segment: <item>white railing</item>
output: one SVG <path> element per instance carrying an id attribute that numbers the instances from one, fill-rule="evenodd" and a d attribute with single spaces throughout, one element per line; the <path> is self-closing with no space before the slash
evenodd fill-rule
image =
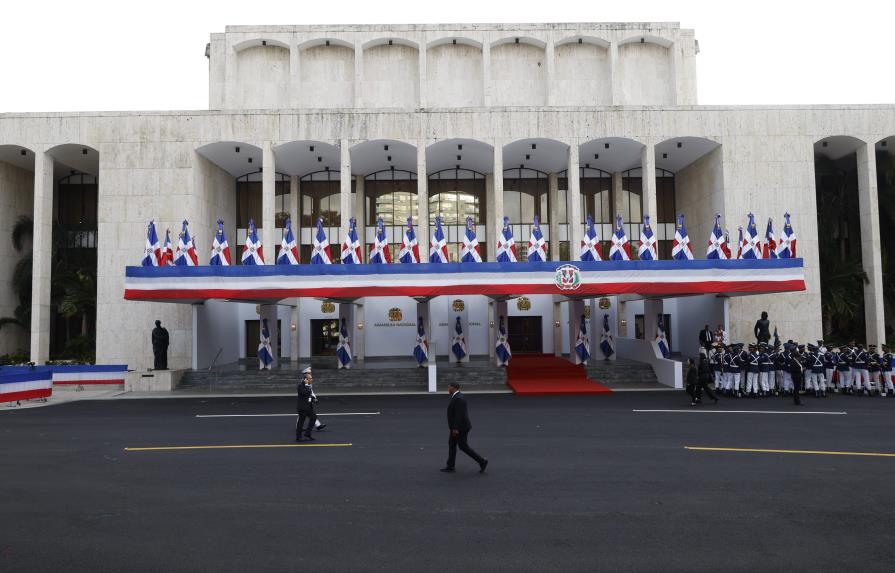
<path id="1" fill-rule="evenodd" d="M 681 362 L 664 358 L 655 341 L 626 338 L 616 338 L 616 351 L 619 358 L 633 360 L 650 364 L 660 384 L 678 389 L 683 388 L 683 366 Z"/>

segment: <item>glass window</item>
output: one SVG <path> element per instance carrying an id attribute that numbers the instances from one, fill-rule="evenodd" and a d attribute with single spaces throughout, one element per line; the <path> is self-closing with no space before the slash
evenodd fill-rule
<path id="1" fill-rule="evenodd" d="M 504 215 L 509 218 L 511 224 L 532 225 L 534 215 L 538 215 L 541 224 L 549 224 L 548 174 L 534 170 L 515 168 L 504 170 Z"/>
<path id="2" fill-rule="evenodd" d="M 339 227 L 341 223 L 341 187 L 338 173 L 331 171 L 322 171 L 303 176 L 300 183 L 300 217 L 301 227 L 315 227 L 318 217 L 322 217 L 324 226 L 329 227 Z M 355 182 L 352 180 L 352 193 L 354 193 Z"/>
<path id="3" fill-rule="evenodd" d="M 377 218 L 381 217 L 385 226 L 404 226 L 408 217 L 412 217 L 413 223 L 417 224 L 418 216 L 417 183 L 415 174 L 405 171 L 389 170 L 376 173 L 366 176 L 364 191 L 367 198 L 367 207 L 366 216 L 367 225 L 376 225 Z"/>
<path id="4" fill-rule="evenodd" d="M 485 197 L 485 179 L 483 174 L 474 171 L 462 169 L 448 169 L 430 175 L 428 185 L 430 224 L 434 224 L 435 216 L 441 216 L 443 225 L 465 225 L 467 217 L 471 217 L 473 222 L 477 224 L 485 223 L 486 215 L 484 211 Z"/>
<path id="5" fill-rule="evenodd" d="M 657 211 L 657 223 L 676 223 L 675 200 L 675 177 L 673 173 L 662 169 L 656 169 L 656 187 Z"/>

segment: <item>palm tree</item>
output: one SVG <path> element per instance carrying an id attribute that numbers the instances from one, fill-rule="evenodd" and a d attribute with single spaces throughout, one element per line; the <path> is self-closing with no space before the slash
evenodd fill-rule
<path id="1" fill-rule="evenodd" d="M 18 301 L 12 317 L 0 317 L 0 329 L 6 325 L 16 325 L 26 330 L 30 329 L 31 307 L 32 273 L 33 253 L 28 250 L 14 266 L 11 282 L 12 287 Z M 19 217 L 12 229 L 11 238 L 14 249 L 21 254 L 24 250 L 26 239 L 33 238 L 33 221 L 31 217 L 24 215 Z"/>

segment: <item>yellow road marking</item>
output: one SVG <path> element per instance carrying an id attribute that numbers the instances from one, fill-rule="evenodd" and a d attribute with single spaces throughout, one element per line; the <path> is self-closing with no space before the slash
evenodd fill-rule
<path id="1" fill-rule="evenodd" d="M 799 450 L 769 449 L 739 448 L 694 447 L 688 446 L 684 446 L 685 449 L 693 451 L 737 452 L 764 453 L 797 454 L 822 455 L 845 456 L 878 457 L 895 457 L 895 453 L 859 452 L 829 451 Z"/>
<path id="2" fill-rule="evenodd" d="M 236 445 L 210 445 L 176 446 L 144 447 L 125 447 L 124 451 L 132 452 L 155 451 L 194 450 L 221 449 L 258 449 L 281 448 L 331 447 L 351 447 L 352 443 L 338 443 L 312 444 L 258 444 Z"/>

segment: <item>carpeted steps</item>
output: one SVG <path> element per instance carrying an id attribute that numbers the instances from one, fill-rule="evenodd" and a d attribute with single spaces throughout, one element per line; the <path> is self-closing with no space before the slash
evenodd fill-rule
<path id="1" fill-rule="evenodd" d="M 569 361 L 552 355 L 542 354 L 533 355 L 524 354 L 513 356 L 507 369 L 507 383 L 517 395 L 558 395 L 581 394 L 608 394 L 612 391 L 603 385 L 588 379 L 586 370 L 581 366 L 576 366 Z"/>

